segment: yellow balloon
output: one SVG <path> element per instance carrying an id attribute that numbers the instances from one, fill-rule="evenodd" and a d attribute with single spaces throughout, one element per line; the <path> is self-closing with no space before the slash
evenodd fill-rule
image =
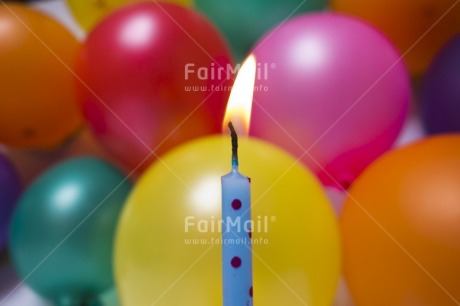
<path id="1" fill-rule="evenodd" d="M 103 18 L 111 12 L 125 4 L 149 1 L 147 0 L 66 0 L 72 13 L 77 21 L 84 30 L 89 31 Z M 187 6 L 191 6 L 192 0 L 161 0 L 161 2 L 171 3 L 183 5 Z"/>
<path id="2" fill-rule="evenodd" d="M 126 306 L 154 305 L 159 306 L 186 305 L 191 306 L 211 306 L 222 305 L 221 236 L 218 223 L 221 217 L 221 198 L 220 177 L 230 171 L 231 150 L 229 137 L 212 136 L 193 141 L 176 148 L 150 167 L 140 179 L 129 199 L 122 214 L 117 232 L 115 252 L 116 281 L 122 304 Z M 337 222 L 333 211 L 317 180 L 297 161 L 278 148 L 258 140 L 251 139 L 240 142 L 240 171 L 251 178 L 253 235 L 254 304 L 264 306 L 297 305 L 331 306 L 340 270 L 341 255 Z"/>

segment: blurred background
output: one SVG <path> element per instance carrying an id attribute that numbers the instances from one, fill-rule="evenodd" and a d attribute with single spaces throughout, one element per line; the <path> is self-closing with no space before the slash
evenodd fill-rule
<path id="1" fill-rule="evenodd" d="M 206 255 L 207 267 L 192 268 L 188 276 L 180 275 L 207 252 L 206 246 L 174 245 L 174 238 L 183 241 L 183 229 L 170 225 L 188 215 L 201 215 L 203 206 L 218 207 L 220 194 L 209 196 L 215 185 L 198 188 L 208 173 L 224 175 L 219 158 L 205 152 L 220 152 L 207 137 L 220 135 L 235 70 L 250 53 L 257 58 L 258 72 L 247 134 L 270 144 L 263 152 L 247 149 L 248 175 L 260 181 L 252 194 L 265 208 L 257 213 L 275 213 L 291 219 L 279 223 L 279 234 L 287 242 L 256 249 L 267 266 L 256 266 L 256 304 L 266 305 L 459 305 L 460 201 L 460 0 L 382 0 L 370 2 L 362 0 L 167 0 L 163 2 L 127 0 L 54 0 L 0 1 L 0 305 L 151 305 L 151 301 L 163 305 L 220 305 L 219 287 L 213 267 L 221 261 L 217 250 Z M 197 193 L 201 202 L 193 205 Z M 201 217 L 211 218 L 212 210 Z M 271 166 L 269 157 L 277 158 Z M 277 235 L 265 237 L 276 241 Z"/>

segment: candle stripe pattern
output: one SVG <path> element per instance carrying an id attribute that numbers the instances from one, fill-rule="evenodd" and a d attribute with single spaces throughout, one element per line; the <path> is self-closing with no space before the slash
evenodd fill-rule
<path id="1" fill-rule="evenodd" d="M 233 166 L 230 173 L 222 177 L 222 236 L 223 302 L 223 306 L 253 306 L 252 264 L 251 224 L 250 195 L 250 183 L 249 179 L 238 172 L 237 166 Z"/>

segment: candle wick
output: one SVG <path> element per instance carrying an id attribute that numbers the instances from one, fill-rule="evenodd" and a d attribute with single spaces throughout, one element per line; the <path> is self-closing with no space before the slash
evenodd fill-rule
<path id="1" fill-rule="evenodd" d="M 233 125 L 231 121 L 228 124 L 229 130 L 230 128 L 232 147 L 232 166 L 234 167 L 238 167 L 238 137 Z"/>

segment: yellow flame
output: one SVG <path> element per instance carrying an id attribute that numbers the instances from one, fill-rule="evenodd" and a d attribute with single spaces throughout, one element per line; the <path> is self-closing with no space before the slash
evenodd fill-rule
<path id="1" fill-rule="evenodd" d="M 243 64 L 235 80 L 229 99 L 223 123 L 223 131 L 228 131 L 228 122 L 231 121 L 236 131 L 239 135 L 248 135 L 249 129 L 253 97 L 256 73 L 256 59 L 254 55 L 250 55 Z"/>

